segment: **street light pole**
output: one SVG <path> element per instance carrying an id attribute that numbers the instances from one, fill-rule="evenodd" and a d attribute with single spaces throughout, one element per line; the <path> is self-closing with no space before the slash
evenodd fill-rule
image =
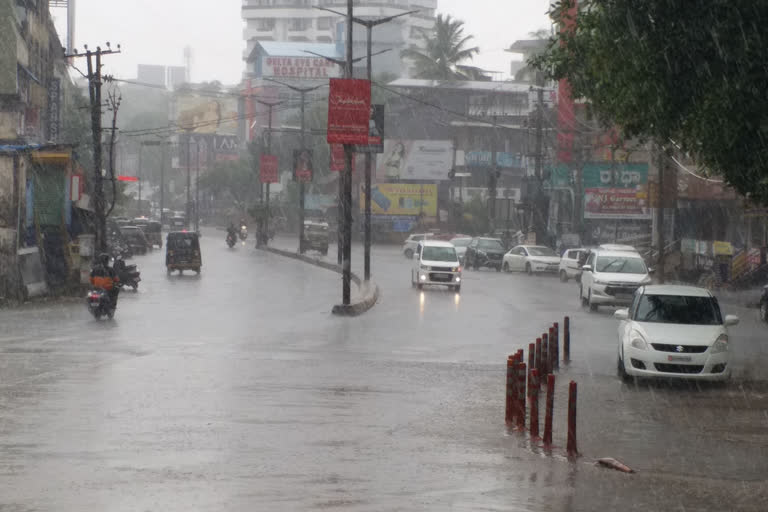
<path id="1" fill-rule="evenodd" d="M 319 88 L 324 86 L 325 84 L 312 87 L 300 87 L 294 86 L 275 80 L 265 78 L 266 81 L 277 83 L 287 88 L 300 94 L 301 104 L 300 108 L 301 116 L 301 134 L 300 147 L 301 151 L 306 150 L 305 131 L 305 114 L 306 94 Z M 303 245 L 304 233 L 305 205 L 305 188 L 304 181 L 298 179 L 299 187 L 299 234 L 298 238 L 300 255 L 304 253 L 304 243 Z"/>
<path id="2" fill-rule="evenodd" d="M 187 161 L 186 198 L 186 206 L 185 225 L 186 229 L 189 229 L 191 212 L 191 138 L 192 131 L 190 129 L 188 132 L 187 149 Z"/>
<path id="3" fill-rule="evenodd" d="M 199 200 L 199 184 L 200 162 L 200 150 L 199 141 L 196 141 L 196 158 L 195 199 L 195 232 L 199 232 L 199 207 L 200 209 Z"/>
<path id="4" fill-rule="evenodd" d="M 264 215 L 263 227 L 262 232 L 257 232 L 257 246 L 260 246 L 268 240 L 268 233 L 270 205 L 270 183 L 266 182 L 266 207 Z M 268 107 L 268 119 L 267 142 L 267 154 L 271 154 L 272 124 L 272 108 L 284 102 L 280 101 L 276 102 L 268 102 L 260 100 L 255 100 L 260 104 Z"/>
<path id="5" fill-rule="evenodd" d="M 370 280 L 371 272 L 370 266 L 371 236 L 371 185 L 372 163 L 373 159 L 370 151 L 365 151 L 365 180 L 364 184 L 365 196 L 364 231 L 364 278 L 366 281 Z M 372 32 L 374 27 L 391 21 L 397 18 L 418 12 L 418 9 L 387 17 L 369 20 L 355 17 L 348 13 L 348 18 L 351 17 L 352 21 L 366 27 L 366 38 L 367 49 L 366 53 L 367 63 L 367 78 L 369 82 L 372 81 Z M 343 14 L 333 10 L 317 6 L 316 9 L 327 11 L 343 16 Z M 351 53 L 348 51 L 348 58 L 351 58 Z M 351 43 L 351 34 L 348 39 Z"/>

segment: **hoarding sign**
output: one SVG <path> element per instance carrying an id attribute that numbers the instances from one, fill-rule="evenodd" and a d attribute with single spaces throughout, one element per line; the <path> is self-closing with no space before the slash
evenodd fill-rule
<path id="1" fill-rule="evenodd" d="M 312 150 L 306 149 L 293 150 L 293 158 L 294 180 L 298 182 L 302 182 L 307 183 L 312 181 L 313 175 Z"/>
<path id="2" fill-rule="evenodd" d="M 465 165 L 471 167 L 491 167 L 492 155 L 492 151 L 467 151 L 465 154 Z M 515 168 L 519 169 L 523 168 L 523 159 L 521 154 L 505 152 L 497 152 L 496 157 L 496 165 L 500 168 Z"/>
<path id="3" fill-rule="evenodd" d="M 370 102 L 370 81 L 357 79 L 331 79 L 328 103 L 327 143 L 332 144 L 357 144 L 364 145 L 368 143 L 369 137 Z"/>
<path id="4" fill-rule="evenodd" d="M 453 161 L 453 143 L 449 140 L 419 140 L 387 139 L 384 144 L 384 151 L 381 157 L 377 158 L 377 165 L 376 176 L 379 181 L 392 180 L 449 180 L 448 174 L 452 167 Z"/>
<path id="5" fill-rule="evenodd" d="M 651 218 L 651 213 L 647 203 L 648 169 L 648 164 L 633 164 L 617 165 L 612 167 L 610 163 L 604 164 L 586 164 L 583 169 L 584 197 L 584 219 L 629 219 L 646 220 Z"/>
<path id="6" fill-rule="evenodd" d="M 48 88 L 48 107 L 47 140 L 53 142 L 58 142 L 60 133 L 60 107 L 61 103 L 60 84 L 60 79 L 56 78 L 52 78 L 49 83 Z"/>
<path id="7" fill-rule="evenodd" d="M 383 153 L 384 125 L 384 104 L 372 104 L 370 110 L 368 141 L 367 145 L 355 145 L 353 149 L 355 152 L 366 153 Z"/>
<path id="8" fill-rule="evenodd" d="M 180 130 L 197 134 L 237 135 L 238 121 L 238 100 L 235 96 L 227 98 L 223 97 L 219 98 L 201 95 L 194 92 L 178 92 L 175 97 L 176 123 Z"/>
<path id="9" fill-rule="evenodd" d="M 371 193 L 371 208 L 372 214 L 381 215 L 408 216 L 414 216 L 437 217 L 437 184 L 415 184 L 395 183 L 381 184 L 372 186 Z M 364 187 L 360 187 L 360 206 L 362 212 L 365 204 Z"/>
<path id="10" fill-rule="evenodd" d="M 345 161 L 344 146 L 341 144 L 331 144 L 330 147 L 330 167 L 329 165 L 331 171 L 343 171 L 345 168 Z"/>
<path id="11" fill-rule="evenodd" d="M 298 78 L 309 79 L 334 78 L 340 76 L 340 66 L 323 58 L 317 57 L 299 57 L 267 56 L 261 58 L 261 76 L 266 77 Z"/>
<path id="12" fill-rule="evenodd" d="M 260 157 L 259 167 L 260 171 L 260 179 L 262 183 L 279 183 L 278 159 L 276 155 L 272 155 L 262 154 Z"/>

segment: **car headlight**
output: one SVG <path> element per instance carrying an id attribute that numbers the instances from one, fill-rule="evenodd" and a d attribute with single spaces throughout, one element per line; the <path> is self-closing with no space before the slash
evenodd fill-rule
<path id="1" fill-rule="evenodd" d="M 637 334 L 634 334 L 630 342 L 630 346 L 637 349 L 642 350 L 649 350 L 648 343 L 642 337 Z"/>
<path id="2" fill-rule="evenodd" d="M 728 351 L 728 346 L 729 338 L 727 334 L 721 334 L 713 344 L 711 348 L 711 353 L 720 353 Z"/>
<path id="3" fill-rule="evenodd" d="M 421 270 L 428 271 L 430 270 L 430 267 L 428 266 L 422 265 L 420 266 Z"/>
<path id="4" fill-rule="evenodd" d="M 451 271 L 454 272 L 461 272 L 461 267 L 459 266 L 457 267 L 452 267 Z"/>

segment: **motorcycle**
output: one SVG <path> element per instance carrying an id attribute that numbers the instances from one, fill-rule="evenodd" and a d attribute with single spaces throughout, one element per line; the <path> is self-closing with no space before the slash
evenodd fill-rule
<path id="1" fill-rule="evenodd" d="M 86 295 L 86 301 L 89 312 L 93 315 L 95 319 L 99 320 L 102 316 L 106 316 L 111 319 L 114 317 L 115 309 L 112 305 L 111 300 L 107 292 L 102 289 L 93 289 Z"/>
<path id="2" fill-rule="evenodd" d="M 239 236 L 242 241 L 245 241 L 247 238 L 248 234 L 246 225 L 242 225 L 240 228 Z"/>
<path id="3" fill-rule="evenodd" d="M 231 232 L 227 234 L 226 242 L 229 247 L 229 248 L 233 248 L 237 241 L 236 238 L 235 234 Z"/>
<path id="4" fill-rule="evenodd" d="M 136 292 L 140 281 L 141 281 L 140 272 L 135 264 L 127 265 L 122 258 L 115 258 L 113 266 L 119 280 L 117 285 L 122 288 L 127 286 L 131 287 Z"/>

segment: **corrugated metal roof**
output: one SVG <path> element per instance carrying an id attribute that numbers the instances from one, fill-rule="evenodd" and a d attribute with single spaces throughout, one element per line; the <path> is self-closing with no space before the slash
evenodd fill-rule
<path id="1" fill-rule="evenodd" d="M 336 44 L 328 43 L 300 42 L 257 41 L 249 60 L 261 55 L 272 56 L 297 57 L 304 57 L 311 56 L 307 51 L 313 52 L 325 56 L 335 58 L 342 58 L 339 52 Z"/>
<path id="2" fill-rule="evenodd" d="M 478 91 L 492 91 L 512 93 L 528 93 L 531 88 L 531 84 L 526 82 L 494 81 L 448 81 L 421 79 L 415 79 L 401 78 L 386 84 L 391 87 L 420 88 Z"/>

